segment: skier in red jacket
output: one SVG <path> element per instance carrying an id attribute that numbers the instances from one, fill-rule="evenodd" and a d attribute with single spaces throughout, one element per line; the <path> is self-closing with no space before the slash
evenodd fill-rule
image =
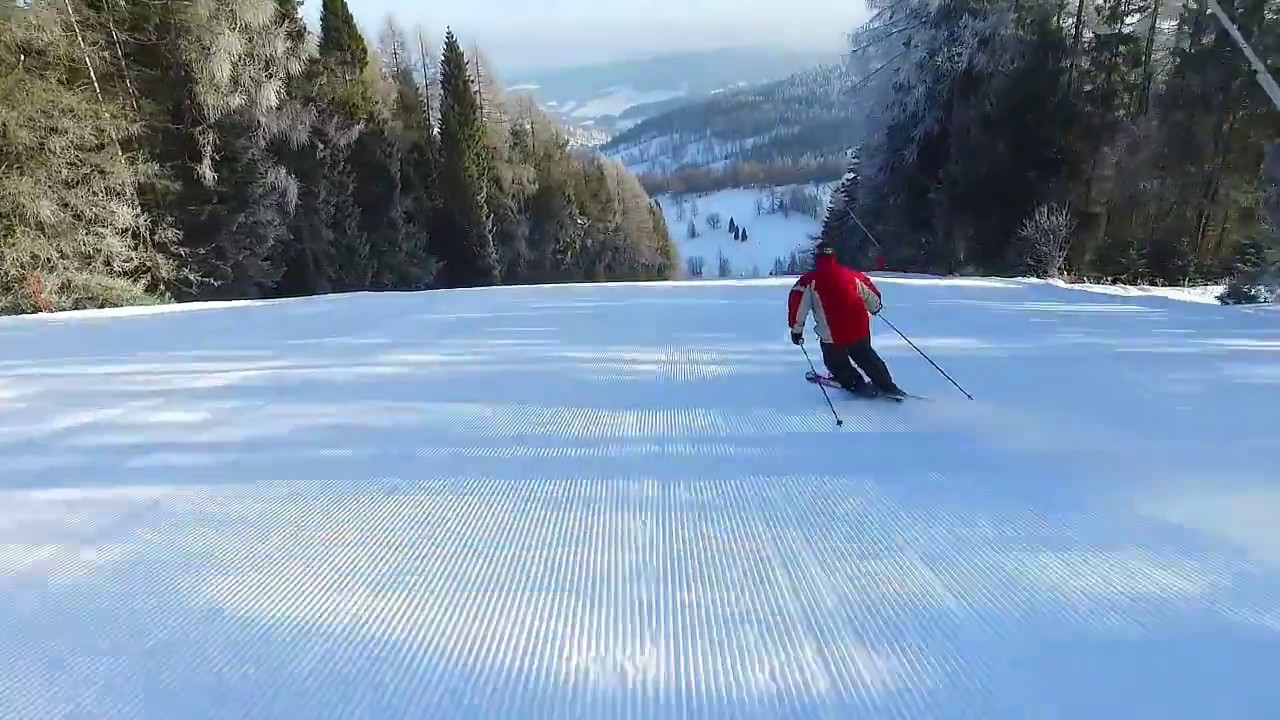
<path id="1" fill-rule="evenodd" d="M 847 390 L 865 395 L 878 393 L 902 398 L 905 394 L 894 382 L 888 368 L 871 345 L 870 315 L 878 314 L 882 307 L 880 291 L 866 274 L 843 267 L 837 263 L 833 246 L 821 241 L 815 248 L 815 269 L 800 276 L 790 291 L 788 306 L 788 323 L 793 344 L 802 345 L 804 328 L 809 314 L 813 313 L 824 362 L 834 380 Z M 853 363 L 870 377 L 870 386 Z"/>

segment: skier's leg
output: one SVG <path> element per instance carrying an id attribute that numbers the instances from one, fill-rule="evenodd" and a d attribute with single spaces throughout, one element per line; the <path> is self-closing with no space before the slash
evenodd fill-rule
<path id="1" fill-rule="evenodd" d="M 856 364 L 867 376 L 875 387 L 882 393 L 897 395 L 905 394 L 895 383 L 885 363 L 872 346 L 870 336 L 848 347 L 849 353 Z"/>
<path id="2" fill-rule="evenodd" d="M 823 342 L 821 344 L 822 358 L 833 379 L 844 388 L 852 392 L 857 392 L 867 387 L 867 382 L 853 364 L 847 346 L 836 345 Z"/>

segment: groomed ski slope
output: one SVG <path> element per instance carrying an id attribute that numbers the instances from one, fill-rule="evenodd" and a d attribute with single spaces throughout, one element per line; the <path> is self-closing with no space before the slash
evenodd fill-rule
<path id="1" fill-rule="evenodd" d="M 881 277 L 888 317 L 978 398 L 970 402 L 878 321 L 875 340 L 903 387 L 932 399 L 899 405 L 833 397 L 846 422 L 839 431 L 785 329 L 786 281 L 510 288 L 161 308 L 0 320 L 0 719 L 638 718 L 1266 718 L 1280 705 L 1280 432 L 1280 312 L 1090 292 L 1033 282 Z"/>

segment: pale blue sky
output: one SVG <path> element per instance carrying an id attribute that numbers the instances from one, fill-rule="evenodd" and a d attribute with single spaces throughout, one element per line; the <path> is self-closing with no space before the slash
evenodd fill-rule
<path id="1" fill-rule="evenodd" d="M 433 36 L 442 35 L 447 24 L 466 42 L 475 41 L 507 75 L 528 68 L 580 64 L 659 54 L 663 52 L 737 46 L 767 45 L 800 49 L 842 49 L 845 33 L 866 16 L 860 0 L 453 0 L 444 3 L 419 0 L 347 0 L 355 17 L 373 38 L 386 15 L 392 14 L 408 27 L 420 22 Z M 305 0 L 309 18 L 318 18 L 320 0 Z"/>

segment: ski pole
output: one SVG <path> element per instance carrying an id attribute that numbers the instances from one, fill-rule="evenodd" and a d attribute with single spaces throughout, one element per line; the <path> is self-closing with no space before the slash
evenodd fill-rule
<path id="1" fill-rule="evenodd" d="M 846 205 L 846 210 L 850 216 L 876 247 L 878 250 L 883 251 L 883 248 L 872 233 L 866 227 L 853 211 L 852 208 Z"/>
<path id="2" fill-rule="evenodd" d="M 936 369 L 971 400 L 975 399 L 927 355 L 919 348 L 903 333 L 886 318 L 881 313 L 877 315 Z M 883 252 L 883 248 L 872 233 L 862 222 L 849 205 L 844 206 L 850 216 L 876 247 L 879 251 Z"/>
<path id="3" fill-rule="evenodd" d="M 930 358 L 903 333 L 886 318 L 881 313 L 878 316 L 936 369 L 971 400 L 975 399 L 949 375 Z"/>
<path id="4" fill-rule="evenodd" d="M 830 398 L 826 388 L 821 382 L 817 383 L 835 418 L 838 427 L 842 427 L 843 423 L 836 410 Z M 814 376 L 818 376 L 816 369 L 804 345 L 800 346 L 812 371 Z"/>

